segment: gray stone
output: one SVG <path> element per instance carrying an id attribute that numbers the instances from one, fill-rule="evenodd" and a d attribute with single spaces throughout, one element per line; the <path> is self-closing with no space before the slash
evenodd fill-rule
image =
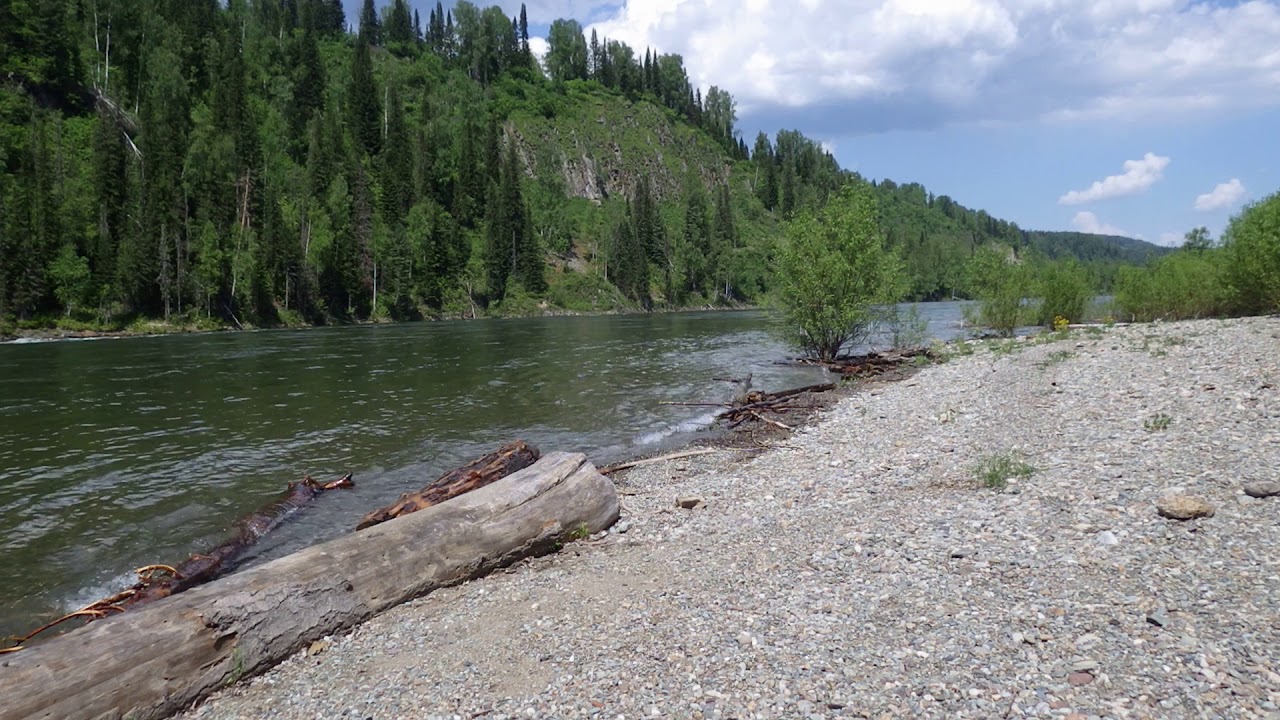
<path id="1" fill-rule="evenodd" d="M 1274 481 L 1258 481 L 1245 484 L 1243 488 L 1244 492 L 1251 497 L 1258 498 L 1266 498 L 1280 495 L 1280 482 Z"/>

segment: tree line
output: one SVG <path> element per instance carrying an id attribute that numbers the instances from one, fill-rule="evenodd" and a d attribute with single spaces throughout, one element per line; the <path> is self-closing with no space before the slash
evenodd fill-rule
<path id="1" fill-rule="evenodd" d="M 793 130 L 758 136 L 750 149 L 739 133 L 732 94 L 714 85 L 704 94 L 690 82 L 680 55 L 631 48 L 564 19 L 553 22 L 543 62 L 531 51 L 527 15 L 461 2 L 446 10 L 439 1 L 422 16 L 405 0 L 380 6 L 365 0 L 352 33 L 340 0 L 20 0 L 0 6 L 0 318 L 35 324 L 55 317 L 107 325 L 134 317 L 235 325 L 404 318 L 501 310 L 529 297 L 568 302 L 590 293 L 634 306 L 759 302 L 770 290 L 782 224 L 804 210 L 816 210 L 852 178 L 821 145 Z M 533 172 L 532 142 L 515 120 L 531 113 L 556 120 L 584 94 L 615 104 L 653 104 L 717 148 L 726 173 L 713 180 L 692 172 L 674 189 L 657 187 L 642 172 L 597 205 L 575 200 L 555 170 Z M 909 186 L 874 185 L 891 243 L 904 249 L 914 296 L 944 298 L 960 286 L 945 274 L 967 239 L 975 245 L 1019 235 L 1015 227 Z M 596 246 L 584 273 L 573 257 Z"/>

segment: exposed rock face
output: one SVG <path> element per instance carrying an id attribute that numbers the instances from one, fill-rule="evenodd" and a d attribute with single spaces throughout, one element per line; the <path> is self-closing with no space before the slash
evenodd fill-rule
<path id="1" fill-rule="evenodd" d="M 647 102 L 628 104 L 629 114 L 616 118 L 607 117 L 604 109 L 585 116 L 557 118 L 553 121 L 523 118 L 508 123 L 505 130 L 508 139 L 515 141 L 527 177 L 547 177 L 549 173 L 563 181 L 567 195 L 599 203 L 613 196 L 631 197 L 640 177 L 647 175 L 657 200 L 679 197 L 691 172 L 708 191 L 727 180 L 731 169 L 723 150 L 709 139 L 685 128 L 675 127 L 665 111 Z"/>

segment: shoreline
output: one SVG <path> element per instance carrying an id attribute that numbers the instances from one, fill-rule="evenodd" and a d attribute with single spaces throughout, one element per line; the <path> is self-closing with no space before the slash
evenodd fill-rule
<path id="1" fill-rule="evenodd" d="M 1280 318 L 1244 318 L 1077 331 L 1057 342 L 980 342 L 897 383 L 875 384 L 840 400 L 810 424 L 751 458 L 733 450 L 640 466 L 613 476 L 626 508 L 609 534 L 412 601 L 302 651 L 267 673 L 223 691 L 183 718 L 338 716 L 345 712 L 382 717 L 827 717 L 1275 717 L 1280 703 L 1280 582 L 1274 559 L 1280 544 L 1280 498 L 1254 499 L 1241 491 L 1243 483 L 1280 480 L 1280 359 L 1267 351 L 1280 343 Z M 973 469 L 992 454 L 1012 453 L 1035 469 L 1000 492 L 982 487 Z M 1184 522 L 1159 517 L 1155 504 L 1170 491 L 1194 495 L 1215 506 L 1215 516 Z M 693 511 L 675 508 L 672 498 L 695 495 L 706 503 Z"/>
<path id="2" fill-rule="evenodd" d="M 468 316 L 464 314 L 422 318 L 415 320 L 395 320 L 385 319 L 317 324 L 306 323 L 294 325 L 286 324 L 259 327 L 253 326 L 248 327 L 223 324 L 217 327 L 203 327 L 187 324 L 174 324 L 159 320 L 150 320 L 142 323 L 145 327 L 138 329 L 128 327 L 117 330 L 67 330 L 51 327 L 15 330 L 9 334 L 0 332 L 0 345 L 51 342 L 70 340 L 137 338 L 176 335 L 196 335 L 285 330 L 298 330 L 339 327 L 357 327 L 462 321 L 473 321 L 560 317 L 583 317 L 654 314 L 671 314 L 701 312 L 723 312 L 761 310 L 765 306 L 749 305 L 709 306 L 675 308 L 646 311 L 637 309 L 598 311 L 577 311 L 557 308 L 534 314 Z"/>

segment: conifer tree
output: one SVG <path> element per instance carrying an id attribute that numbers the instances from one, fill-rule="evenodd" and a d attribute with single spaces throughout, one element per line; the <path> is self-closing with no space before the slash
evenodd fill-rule
<path id="1" fill-rule="evenodd" d="M 533 60 L 529 42 L 529 30 L 526 7 L 522 2 L 519 15 L 519 30 L 520 50 L 522 54 L 524 66 L 529 67 L 533 66 Z"/>
<path id="2" fill-rule="evenodd" d="M 347 99 L 349 115 L 348 120 L 351 133 L 358 149 L 369 156 L 376 156 L 381 148 L 381 116 L 378 92 L 373 75 L 369 44 L 363 33 L 357 38 L 352 64 L 352 73 L 348 86 Z"/>
<path id="3" fill-rule="evenodd" d="M 296 40 L 294 51 L 293 86 L 292 101 L 287 108 L 292 134 L 291 143 L 296 160 L 301 160 L 308 140 L 305 135 L 307 124 L 316 113 L 323 109 L 326 84 L 326 78 L 318 47 L 316 32 L 313 28 L 304 27 L 302 34 Z"/>
<path id="4" fill-rule="evenodd" d="M 381 24 L 373 0 L 364 0 L 359 21 L 359 39 L 372 46 L 380 46 L 383 41 Z"/>
<path id="5" fill-rule="evenodd" d="M 728 183 L 719 186 L 715 195 L 710 247 L 713 268 L 716 281 L 716 291 L 725 301 L 733 300 L 733 261 L 738 242 L 736 227 Z"/>
<path id="6" fill-rule="evenodd" d="M 507 285 L 513 266 L 513 254 L 512 229 L 501 202 L 489 202 L 486 207 L 485 228 L 485 249 L 484 264 L 487 278 L 489 302 L 501 301 L 505 297 Z M 501 197 L 502 193 L 497 183 L 489 181 L 488 195 L 495 198 Z"/>
<path id="7" fill-rule="evenodd" d="M 414 37 L 414 23 L 408 6 L 404 0 L 393 0 L 385 29 L 385 40 L 389 43 L 397 43 L 406 46 L 412 44 Z"/>
<path id="8" fill-rule="evenodd" d="M 387 131 L 382 161 L 381 187 L 382 191 L 382 213 L 385 224 L 394 231 L 400 230 L 414 199 L 413 184 L 413 155 L 397 86 L 391 83 L 387 92 Z"/>

